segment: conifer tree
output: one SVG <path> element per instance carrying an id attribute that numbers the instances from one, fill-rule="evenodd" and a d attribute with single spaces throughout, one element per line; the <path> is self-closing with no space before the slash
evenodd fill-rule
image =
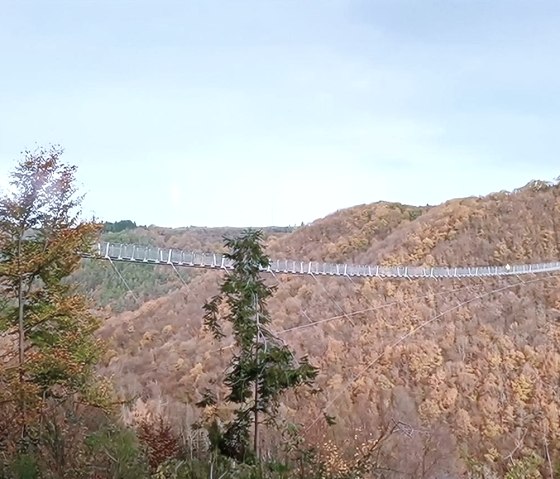
<path id="1" fill-rule="evenodd" d="M 220 293 L 205 305 L 205 324 L 217 339 L 223 337 L 222 321 L 231 323 L 236 349 L 225 378 L 225 384 L 228 389 L 227 401 L 237 405 L 234 418 L 226 425 L 220 440 L 219 447 L 222 453 L 241 461 L 247 459 L 254 454 L 258 460 L 259 426 L 262 422 L 273 423 L 282 392 L 303 384 L 312 384 L 317 374 L 317 369 L 310 365 L 306 357 L 297 360 L 289 347 L 273 334 L 269 327 L 271 320 L 266 304 L 275 289 L 265 284 L 260 272 L 269 266 L 270 260 L 263 251 L 262 232 L 248 229 L 237 238 L 225 238 L 225 244 L 229 251 L 225 256 L 234 261 L 234 268 L 221 284 Z M 251 454 L 250 442 L 251 428 L 253 432 L 253 445 Z"/>
<path id="2" fill-rule="evenodd" d="M 16 412 L 20 440 L 26 438 L 28 427 L 41 416 L 46 404 L 53 400 L 60 401 L 78 393 L 89 402 L 101 401 L 104 395 L 101 384 L 95 381 L 93 370 L 101 350 L 94 335 L 99 323 L 89 310 L 85 298 L 75 292 L 72 286 L 64 280 L 79 266 L 80 254 L 89 251 L 101 226 L 81 219 L 79 209 L 82 199 L 77 193 L 75 182 L 76 167 L 64 164 L 61 160 L 62 150 L 58 147 L 26 152 L 11 175 L 10 189 L 0 192 L 0 333 L 8 341 L 8 347 L 0 359 L 0 407 L 11 407 Z"/>

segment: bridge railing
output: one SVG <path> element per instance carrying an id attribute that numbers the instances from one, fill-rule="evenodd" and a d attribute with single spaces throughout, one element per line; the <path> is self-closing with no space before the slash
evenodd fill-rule
<path id="1" fill-rule="evenodd" d="M 560 262 L 543 263 L 506 266 L 452 267 L 387 266 L 342 264 L 288 260 L 273 260 L 268 268 L 262 270 L 277 273 L 362 277 L 403 278 L 413 279 L 428 278 L 459 278 L 531 274 L 560 271 Z M 233 261 L 227 258 L 222 254 L 187 251 L 129 244 L 97 243 L 96 257 L 118 261 L 171 265 L 183 267 L 188 267 L 222 269 L 233 269 Z"/>

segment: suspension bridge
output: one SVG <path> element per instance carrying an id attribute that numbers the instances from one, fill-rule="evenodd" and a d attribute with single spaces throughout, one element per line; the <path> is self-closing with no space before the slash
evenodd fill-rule
<path id="1" fill-rule="evenodd" d="M 560 271 L 560 262 L 551 262 L 515 265 L 494 266 L 432 267 L 362 265 L 290 260 L 272 260 L 268 267 L 262 269 L 263 273 L 321 276 L 329 276 L 408 279 L 441 279 L 450 278 L 454 279 L 484 277 L 516 276 L 530 274 L 550 273 Z M 232 270 L 235 263 L 223 254 L 192 252 L 174 249 L 131 244 L 119 244 L 104 242 L 98 243 L 93 254 L 83 255 L 84 257 L 107 260 L 113 262 L 122 262 L 220 270 Z"/>

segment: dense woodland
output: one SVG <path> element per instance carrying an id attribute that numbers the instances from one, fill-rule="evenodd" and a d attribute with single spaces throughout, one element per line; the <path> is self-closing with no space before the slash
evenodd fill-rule
<path id="1" fill-rule="evenodd" d="M 89 300 L 88 312 L 100 320 L 94 336 L 100 352 L 92 371 L 103 385 L 103 394 L 93 401 L 78 400 L 75 391 L 60 400 L 36 439 L 39 460 L 30 452 L 18 455 L 18 443 L 10 434 L 14 429 L 12 402 L 0 402 L 0 477 L 188 478 L 201 477 L 400 478 L 531 478 L 560 476 L 560 277 L 553 275 L 453 280 L 393 280 L 279 276 L 262 278 L 275 291 L 268 303 L 270 330 L 300 357 L 306 356 L 318 372 L 314 385 L 284 393 L 274 417 L 276 425 L 265 428 L 259 439 L 262 462 L 249 464 L 222 457 L 213 449 L 216 430 L 233 416 L 224 377 L 234 352 L 230 330 L 218 341 L 204 323 L 204 305 L 216 295 L 226 278 L 222 272 L 133 265 L 83 259 L 63 281 Z M 388 265 L 494 265 L 557 261 L 560 257 L 560 185 L 535 181 L 515 191 L 447 201 L 439 206 L 419 207 L 383 202 L 349 208 L 295 229 L 264 229 L 265 252 L 272 257 Z M 227 250 L 222 237 L 240 235 L 236 229 L 137 227 L 131 220 L 106 225 L 96 233 L 106 240 L 202 251 Z M 5 330 L 0 336 L 0 351 L 7 356 L 16 345 Z M 9 380 L 10 359 L 0 363 L 0 382 Z M 215 392 L 215 401 L 204 402 L 209 389 Z"/>

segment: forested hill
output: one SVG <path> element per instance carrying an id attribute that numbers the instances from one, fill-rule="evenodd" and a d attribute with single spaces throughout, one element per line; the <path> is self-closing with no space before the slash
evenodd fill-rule
<path id="1" fill-rule="evenodd" d="M 423 477 L 459 477 L 470 461 L 503 471 L 510 451 L 520 448 L 525 456 L 560 453 L 560 415 L 557 386 L 560 369 L 560 280 L 556 277 L 423 281 L 357 280 L 279 276 L 275 297 L 269 302 L 275 331 L 320 369 L 320 394 L 303 398 L 286 397 L 280 412 L 282 417 L 312 424 L 325 412 L 336 417 L 336 424 L 327 433 L 319 421 L 305 433 L 317 443 L 332 441 L 358 441 L 396 421 L 406 425 L 408 433 L 395 435 L 383 463 L 415 477 L 419 467 L 429 464 L 431 473 Z M 416 207 L 383 202 L 346 209 L 290 232 L 267 233 L 268 252 L 274 257 L 395 265 L 477 265 L 551 261 L 560 259 L 560 187 L 535 181 L 515 191 L 449 201 L 434 207 Z M 109 263 L 87 261 L 77 277 L 99 306 L 107 307 L 107 319 L 101 333 L 112 346 L 102 370 L 113 376 L 122 394 L 141 398 L 136 407 L 148 407 L 176 418 L 197 419 L 199 412 L 192 404 L 200 399 L 202 390 L 220 379 L 228 356 L 202 327 L 202 304 L 216 293 L 222 272 L 181 270 L 186 287 L 171 269 L 129 265 L 116 265 L 132 290 L 129 296 Z M 107 235 L 107 239 L 199 250 L 220 250 L 222 234 L 235 234 L 234 230 L 140 228 Z"/>

